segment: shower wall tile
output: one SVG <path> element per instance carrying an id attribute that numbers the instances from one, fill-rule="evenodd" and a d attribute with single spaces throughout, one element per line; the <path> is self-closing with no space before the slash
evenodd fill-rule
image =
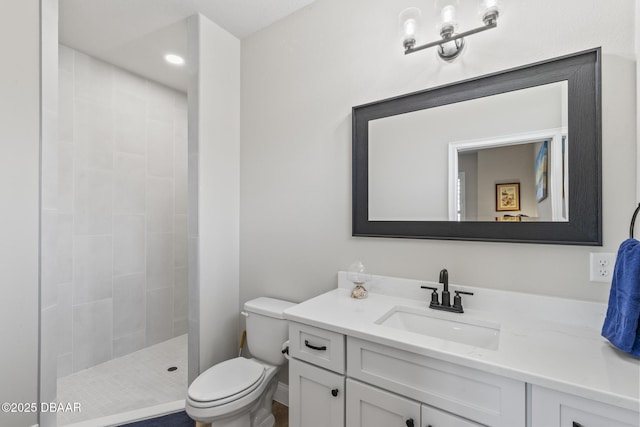
<path id="1" fill-rule="evenodd" d="M 58 362 L 57 366 L 58 378 L 61 378 L 73 374 L 73 362 L 72 353 L 65 353 L 67 354 L 62 354 L 58 356 Z"/>
<path id="2" fill-rule="evenodd" d="M 185 319 L 181 319 L 174 321 L 174 325 L 173 336 L 176 337 L 187 333 L 188 331 L 188 319 L 184 318 Z"/>
<path id="3" fill-rule="evenodd" d="M 144 329 L 128 335 L 113 340 L 113 350 L 114 352 L 113 357 L 120 357 L 139 350 L 145 348 L 145 338 L 146 336 Z"/>
<path id="4" fill-rule="evenodd" d="M 176 268 L 175 271 L 174 298 L 173 310 L 174 316 L 174 320 L 186 319 L 188 314 L 188 306 L 187 267 L 183 268 Z"/>
<path id="5" fill-rule="evenodd" d="M 76 371 L 90 367 L 109 360 L 112 358 L 112 338 L 113 314 L 112 299 L 108 298 L 98 301 L 74 306 L 73 311 L 73 370 Z"/>
<path id="6" fill-rule="evenodd" d="M 58 345 L 59 355 L 72 353 L 73 314 L 72 307 L 72 283 L 67 283 L 65 284 L 58 285 L 57 303 L 58 317 L 58 325 L 59 335 Z"/>
<path id="7" fill-rule="evenodd" d="M 111 106 L 112 101 L 113 83 L 113 68 L 111 65 L 82 53 L 75 51 L 74 59 L 75 87 L 75 96 L 78 98 L 107 106 Z"/>
<path id="8" fill-rule="evenodd" d="M 43 210 L 41 214 L 41 228 L 42 226 L 41 241 L 41 305 L 43 309 L 53 306 L 57 303 L 57 283 L 56 279 L 57 275 L 57 237 L 58 215 L 55 210 Z"/>
<path id="9" fill-rule="evenodd" d="M 113 207 L 114 213 L 123 214 L 144 214 L 146 210 L 146 175 L 145 171 L 146 167 L 146 159 L 144 156 L 121 153 L 115 153 L 115 160 L 114 193 Z"/>
<path id="10" fill-rule="evenodd" d="M 39 398 L 44 402 L 52 402 L 56 401 L 57 391 L 57 376 L 58 352 L 57 339 L 58 335 L 57 324 L 57 308 L 53 306 L 43 309 L 41 313 L 40 368 L 40 381 Z M 40 422 L 44 421 L 41 418 Z"/>
<path id="11" fill-rule="evenodd" d="M 43 271 L 47 276 L 43 283 L 53 284 L 43 292 L 43 304 L 55 304 L 58 334 L 56 362 L 59 377 L 170 338 L 187 330 L 187 183 L 188 179 L 187 100 L 185 95 L 64 46 L 59 46 L 59 64 L 58 139 L 43 149 L 43 177 L 49 177 L 43 187 L 43 199 L 50 212 L 43 215 Z"/>
<path id="12" fill-rule="evenodd" d="M 65 213 L 58 213 L 57 218 L 56 251 L 56 263 L 55 284 L 71 283 L 73 279 L 72 273 L 73 263 L 73 215 Z"/>
<path id="13" fill-rule="evenodd" d="M 68 47 L 63 45 L 59 45 L 58 48 L 59 73 L 60 74 L 66 71 L 66 72 L 73 73 L 74 69 L 74 59 L 75 51 Z"/>
<path id="14" fill-rule="evenodd" d="M 74 128 L 74 141 L 76 145 L 76 165 L 80 168 L 105 169 L 113 169 L 114 131 L 114 122 L 112 108 L 92 101 L 76 98 Z"/>
<path id="15" fill-rule="evenodd" d="M 174 279 L 173 254 L 173 233 L 147 233 L 147 266 L 146 270 L 147 276 L 147 290 L 166 288 L 172 288 Z"/>
<path id="16" fill-rule="evenodd" d="M 144 273 L 146 268 L 146 244 L 145 219 L 144 215 L 115 215 L 113 223 L 114 230 L 113 239 L 114 256 L 113 254 L 114 264 L 113 273 L 117 276 L 126 275 L 136 273 Z"/>
<path id="17" fill-rule="evenodd" d="M 199 228 L 197 212 L 198 212 L 198 190 L 199 192 L 198 181 L 199 158 L 198 154 L 189 153 L 188 158 L 188 163 L 189 167 L 188 172 L 188 182 L 187 189 L 189 205 L 192 209 L 188 213 L 188 237 L 194 237 L 199 235 Z"/>
<path id="18" fill-rule="evenodd" d="M 58 213 L 73 213 L 74 181 L 74 145 L 70 142 L 60 142 L 58 145 L 58 151 L 57 155 L 58 159 L 58 174 L 57 178 L 58 184 L 58 189 L 57 193 L 58 197 L 57 202 Z"/>
<path id="19" fill-rule="evenodd" d="M 76 173 L 75 183 L 74 212 L 75 225 L 74 230 L 75 235 L 106 235 L 112 233 L 112 205 L 113 183 L 113 172 L 109 171 L 93 170 L 81 170 Z"/>
<path id="20" fill-rule="evenodd" d="M 118 90 L 115 94 L 115 148 L 120 151 L 136 154 L 144 155 L 146 151 L 147 136 L 146 121 L 146 103 L 143 97 L 137 96 L 125 91 Z"/>
<path id="21" fill-rule="evenodd" d="M 174 137 L 173 120 L 167 121 L 147 120 L 147 129 L 148 139 L 147 143 L 148 173 L 151 176 L 170 178 L 174 176 Z"/>
<path id="22" fill-rule="evenodd" d="M 174 220 L 174 263 L 175 267 L 187 267 L 187 215 L 175 215 Z"/>
<path id="23" fill-rule="evenodd" d="M 41 150 L 42 163 L 41 170 L 41 209 L 57 209 L 58 189 L 58 145 L 57 140 L 52 140 L 44 135 L 42 136 Z M 43 122 L 43 129 L 47 128 L 48 133 L 52 127 L 56 127 L 52 121 L 54 122 L 58 119 L 55 114 L 45 111 L 42 116 Z"/>
<path id="24" fill-rule="evenodd" d="M 141 99 L 145 100 L 145 110 L 146 108 L 146 100 L 148 96 L 148 81 L 142 77 L 117 68 L 115 68 L 114 77 L 114 89 L 118 92 L 123 92 L 137 97 Z"/>
<path id="25" fill-rule="evenodd" d="M 146 333 L 146 344 L 147 346 L 159 343 L 173 337 L 173 318 L 172 314 L 173 310 L 172 304 L 173 292 L 172 288 L 153 290 L 147 292 L 147 310 Z"/>
<path id="26" fill-rule="evenodd" d="M 149 232 L 173 232 L 173 228 L 174 216 L 173 212 L 174 206 L 173 181 L 165 178 L 148 177 L 146 182 L 147 186 L 147 228 Z"/>
<path id="27" fill-rule="evenodd" d="M 175 121 L 174 144 L 174 181 L 176 190 L 175 193 L 175 214 L 187 214 L 187 196 L 188 160 L 187 125 L 186 117 L 178 116 Z M 180 114 L 180 109 L 176 111 Z"/>
<path id="28" fill-rule="evenodd" d="M 148 81 L 148 118 L 154 120 L 165 121 L 169 122 L 173 121 L 174 115 L 175 100 L 178 95 L 176 91 L 167 87 L 154 82 Z"/>
<path id="29" fill-rule="evenodd" d="M 58 135 L 59 141 L 69 142 L 73 142 L 74 138 L 74 92 L 73 71 L 60 70 L 59 78 L 58 123 Z M 60 59 L 62 62 L 62 54 Z"/>
<path id="30" fill-rule="evenodd" d="M 144 345 L 144 331 L 146 324 L 145 308 L 146 304 L 145 273 L 131 275 L 118 277 L 114 278 L 114 294 L 113 301 L 114 323 L 114 341 L 141 331 L 142 331 L 142 342 Z"/>
<path id="31" fill-rule="evenodd" d="M 112 297 L 113 273 L 113 248 L 111 236 L 76 236 L 74 239 L 74 250 L 73 261 L 74 265 L 73 284 L 73 301 L 74 305 L 101 300 Z"/>

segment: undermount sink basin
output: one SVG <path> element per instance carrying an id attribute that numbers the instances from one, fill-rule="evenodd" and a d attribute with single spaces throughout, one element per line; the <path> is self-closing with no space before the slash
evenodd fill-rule
<path id="1" fill-rule="evenodd" d="M 465 319 L 463 314 L 451 314 L 451 316 L 460 316 L 459 319 L 451 319 L 440 317 L 434 312 L 412 307 L 395 307 L 379 319 L 374 322 L 379 325 L 419 334 L 492 350 L 498 350 L 500 331 L 500 324 L 484 321 Z"/>

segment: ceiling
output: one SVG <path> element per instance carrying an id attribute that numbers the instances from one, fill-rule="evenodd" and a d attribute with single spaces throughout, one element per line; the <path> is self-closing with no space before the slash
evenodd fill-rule
<path id="1" fill-rule="evenodd" d="M 60 43 L 174 88 L 186 92 L 187 84 L 186 67 L 176 67 L 166 63 L 163 58 L 166 53 L 176 53 L 186 58 L 187 49 L 186 18 L 196 13 L 200 13 L 240 39 L 244 38 L 309 4 L 315 0 L 59 0 L 59 39 Z"/>

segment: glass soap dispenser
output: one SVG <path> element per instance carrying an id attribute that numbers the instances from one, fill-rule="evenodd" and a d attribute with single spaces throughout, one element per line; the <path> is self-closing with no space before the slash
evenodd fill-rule
<path id="1" fill-rule="evenodd" d="M 356 261 L 349 266 L 348 273 L 348 280 L 354 283 L 355 287 L 353 289 L 351 293 L 351 298 L 362 299 L 367 298 L 368 294 L 367 290 L 365 289 L 364 285 L 368 278 L 368 274 L 366 274 L 364 264 L 360 261 Z"/>

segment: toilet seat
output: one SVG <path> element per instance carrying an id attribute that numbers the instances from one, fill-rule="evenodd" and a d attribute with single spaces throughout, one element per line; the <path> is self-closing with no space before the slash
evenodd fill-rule
<path id="1" fill-rule="evenodd" d="M 193 407 L 208 408 L 222 405 L 240 399 L 258 388 L 264 379 L 265 375 L 265 366 L 250 359 L 240 357 L 219 363 L 208 369 L 196 379 L 188 389 L 188 396 Z"/>

